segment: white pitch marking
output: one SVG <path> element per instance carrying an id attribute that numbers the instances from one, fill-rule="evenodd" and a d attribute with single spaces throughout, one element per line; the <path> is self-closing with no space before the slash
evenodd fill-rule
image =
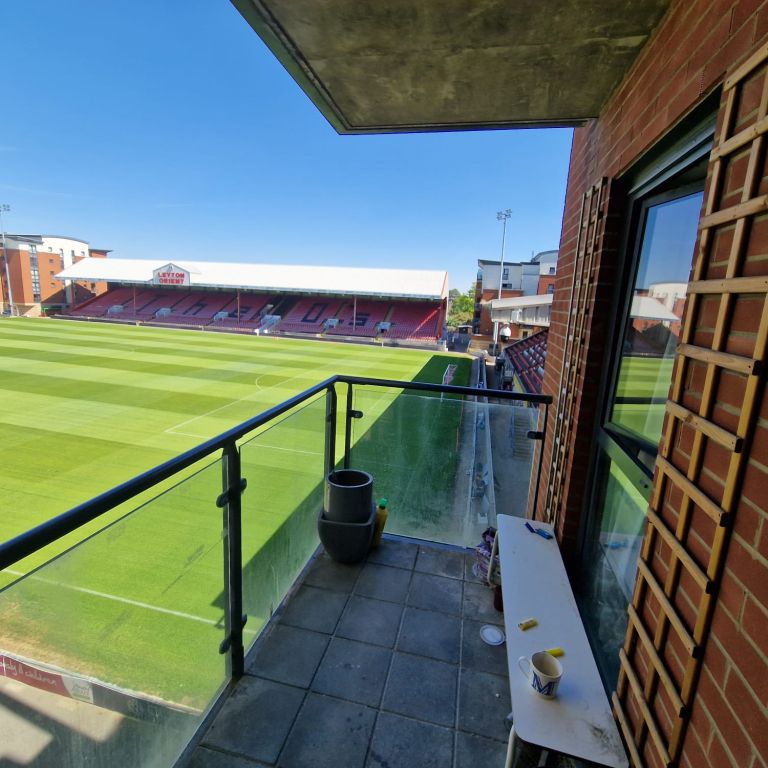
<path id="1" fill-rule="evenodd" d="M 262 448 L 266 448 L 274 450 L 286 451 L 294 453 L 300 453 L 310 455 L 320 456 L 324 456 L 324 452 L 317 452 L 277 446 L 265 444 L 259 444 L 254 447 Z M 244 447 L 250 444 L 245 442 Z"/>
<path id="2" fill-rule="evenodd" d="M 150 610 L 196 621 L 210 625 L 217 625 L 219 622 L 190 614 L 160 607 L 127 598 L 109 594 L 86 588 L 65 584 L 41 577 L 32 575 L 30 578 L 40 582 L 107 599 L 123 603 Z M 26 576 L 27 574 L 6 568 L 4 572 L 17 576 Z"/>
<path id="3" fill-rule="evenodd" d="M 177 431 L 173 428 L 169 428 L 165 430 L 164 429 L 164 433 L 175 435 L 184 436 L 193 438 L 201 440 L 207 440 L 210 436 L 201 435 L 185 432 Z"/>
<path id="4" fill-rule="evenodd" d="M 232 405 L 246 399 L 251 396 L 245 396 L 243 397 L 199 415 L 186 420 L 164 430 L 166 432 L 175 431 L 177 428 L 182 427 L 199 419 L 207 417 Z"/>
<path id="5" fill-rule="evenodd" d="M 167 433 L 174 433 L 194 437 L 200 437 L 196 435 L 191 435 L 181 432 L 176 432 L 177 429 L 191 423 L 196 420 L 207 417 L 217 412 L 236 404 L 250 399 L 253 395 L 249 394 L 218 407 L 207 412 L 193 417 L 170 427 L 163 431 Z M 257 382 L 266 374 L 262 374 L 255 379 L 254 383 L 257 387 L 257 391 L 263 391 L 263 388 Z M 299 378 L 303 375 L 298 373 L 296 376 L 286 379 L 279 384 L 282 385 L 289 381 Z M 267 387 L 268 390 L 273 387 Z"/>

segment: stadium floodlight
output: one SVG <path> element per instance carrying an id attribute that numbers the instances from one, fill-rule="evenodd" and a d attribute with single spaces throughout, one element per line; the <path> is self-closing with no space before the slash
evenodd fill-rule
<path id="1" fill-rule="evenodd" d="M 10 212 L 11 208 L 9 204 L 0 204 L 0 233 L 2 237 L 2 244 L 7 290 L 7 299 L 10 310 L 10 315 L 13 315 L 13 309 L 14 305 L 8 260 L 6 242 L 5 228 L 2 214 Z"/>
<path id="2" fill-rule="evenodd" d="M 502 221 L 503 225 L 501 251 L 500 271 L 499 276 L 498 299 L 502 298 L 503 274 L 504 266 L 505 244 L 506 229 L 507 221 L 512 216 L 512 211 L 510 208 L 497 212 L 496 216 L 497 220 Z M 497 352 L 497 346 L 499 326 L 499 321 L 494 321 L 493 340 L 493 350 L 495 355 Z"/>

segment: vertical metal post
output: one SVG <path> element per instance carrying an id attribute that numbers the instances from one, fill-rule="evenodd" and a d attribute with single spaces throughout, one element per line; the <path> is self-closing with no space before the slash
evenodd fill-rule
<path id="1" fill-rule="evenodd" d="M 240 678 L 244 672 L 244 655 L 243 628 L 247 618 L 243 613 L 242 554 L 242 530 L 241 495 L 245 488 L 246 482 L 241 476 L 240 455 L 236 444 L 233 440 L 224 447 L 222 467 L 222 492 L 217 501 L 217 505 L 223 509 L 224 541 L 225 629 L 225 637 L 220 646 L 220 653 L 228 653 L 230 675 L 235 679 Z"/>
<path id="2" fill-rule="evenodd" d="M 0 232 L 2 235 L 2 245 L 6 278 L 7 296 L 7 303 L 10 310 L 9 314 L 12 316 L 14 312 L 13 291 L 12 293 L 11 277 L 7 250 L 5 228 L 3 220 L 2 213 L 11 211 L 9 204 L 0 204 Z"/>
<path id="3" fill-rule="evenodd" d="M 348 383 L 345 428 L 344 463 L 344 468 L 349 468 L 351 461 L 352 424 L 352 419 L 357 416 L 353 408 L 353 388 L 351 383 Z"/>
<path id="4" fill-rule="evenodd" d="M 507 220 L 511 217 L 512 212 L 510 208 L 497 212 L 497 220 L 503 221 L 503 227 L 501 251 L 500 271 L 498 291 L 498 300 L 502 297 L 505 245 Z M 493 321 L 493 353 L 495 357 L 498 354 L 497 349 L 499 326 L 499 321 Z"/>
<path id="5" fill-rule="evenodd" d="M 325 439 L 325 477 L 334 470 L 335 466 L 336 434 L 337 412 L 337 397 L 335 386 L 331 385 L 327 390 L 326 399 L 326 416 Z"/>
<path id="6" fill-rule="evenodd" d="M 538 462 L 532 512 L 535 519 L 537 508 L 542 468 L 542 463 L 547 430 L 548 414 L 549 406 L 546 402 L 544 405 L 544 411 L 543 424 L 541 429 L 542 435 L 538 458 Z"/>

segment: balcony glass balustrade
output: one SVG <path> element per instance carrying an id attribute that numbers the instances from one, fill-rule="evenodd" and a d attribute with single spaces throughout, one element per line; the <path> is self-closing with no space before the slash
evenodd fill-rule
<path id="1" fill-rule="evenodd" d="M 332 468 L 354 466 L 375 476 L 375 495 L 389 498 L 388 531 L 416 539 L 471 548 L 498 512 L 523 514 L 537 487 L 541 445 L 535 433 L 544 429 L 549 398 L 457 387 L 336 376 L 183 455 L 0 546 L 0 567 L 16 579 L 0 593 L 0 763 L 12 765 L 62 766 L 173 765 L 197 735 L 227 688 L 244 673 L 246 655 L 318 549 L 316 520 L 322 506 L 324 477 Z M 22 573 L 24 558 L 65 538 L 69 546 L 29 573 Z M 102 518 L 110 522 L 72 547 L 72 534 Z"/>

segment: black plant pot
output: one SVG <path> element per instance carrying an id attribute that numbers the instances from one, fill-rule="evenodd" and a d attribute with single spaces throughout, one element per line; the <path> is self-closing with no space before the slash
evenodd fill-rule
<path id="1" fill-rule="evenodd" d="M 350 469 L 341 469 L 330 472 L 326 480 L 324 496 L 324 506 L 325 518 L 330 521 L 349 523 L 363 523 L 370 517 L 373 498 L 373 479 L 371 475 L 363 471 Z"/>
<path id="2" fill-rule="evenodd" d="M 318 521 L 318 529 L 319 537 L 329 556 L 336 562 L 349 564 L 358 562 L 364 559 L 369 550 L 374 531 L 376 519 L 376 508 L 370 503 L 368 519 L 361 522 L 352 523 L 329 520 L 321 509 Z"/>

